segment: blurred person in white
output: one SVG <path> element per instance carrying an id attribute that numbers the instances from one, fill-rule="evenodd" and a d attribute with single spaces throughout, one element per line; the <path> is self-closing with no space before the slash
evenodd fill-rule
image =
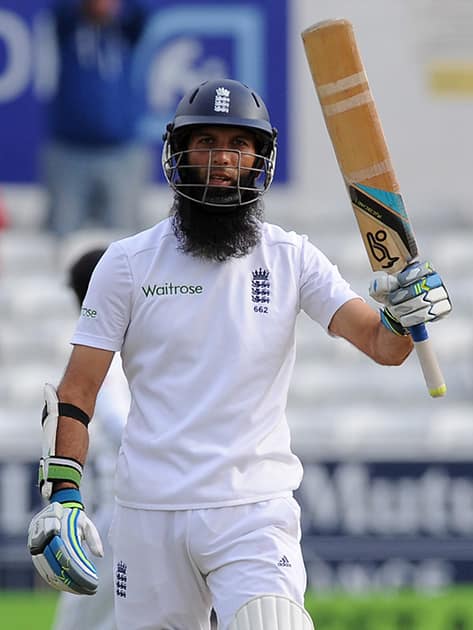
<path id="1" fill-rule="evenodd" d="M 94 520 L 104 545 L 104 556 L 96 562 L 101 578 L 95 597 L 79 596 L 64 591 L 60 596 L 52 630 L 116 630 L 114 615 L 114 584 L 112 551 L 107 539 L 114 508 L 114 477 L 118 452 L 130 402 L 130 397 L 127 383 L 121 367 L 121 362 L 117 354 L 98 394 L 91 433 L 94 430 L 93 445 L 91 449 L 91 459 L 92 467 L 84 475 L 85 488 L 90 490 L 86 499 L 98 506 L 94 514 Z M 106 249 L 96 248 L 88 251 L 78 257 L 69 269 L 69 285 L 75 294 L 80 309 L 84 300 L 91 275 L 97 263 Z"/>
<path id="2" fill-rule="evenodd" d="M 54 0 L 48 14 L 52 20 L 56 51 L 58 56 L 58 72 L 57 85 L 46 110 L 46 128 L 47 138 L 42 155 L 42 175 L 48 195 L 48 211 L 45 226 L 60 237 L 90 224 L 119 230 L 128 235 L 142 227 L 141 212 L 143 192 L 150 178 L 151 156 L 149 148 L 139 135 L 138 126 L 144 107 L 144 97 L 133 83 L 133 56 L 147 22 L 149 11 L 137 0 Z"/>
<path id="3" fill-rule="evenodd" d="M 293 495 L 302 480 L 302 464 L 292 449 L 285 407 L 295 359 L 295 325 L 302 309 L 330 335 L 344 338 L 381 365 L 401 365 L 414 346 L 405 324 L 434 321 L 449 313 L 451 305 L 441 278 L 428 263 L 416 263 L 394 279 L 378 297 L 390 305 L 378 312 L 352 290 L 336 268 L 308 238 L 265 221 L 261 197 L 270 186 L 274 172 L 277 134 L 261 96 L 245 85 L 226 78 L 196 85 L 183 97 L 166 129 L 163 151 L 163 169 L 175 196 L 170 216 L 149 229 L 110 244 L 93 273 L 72 343 L 74 347 L 58 389 L 46 384 L 40 486 L 42 496 L 51 502 L 30 521 L 28 544 L 34 564 L 45 580 L 57 589 L 94 594 L 100 579 L 81 542 L 95 555 L 103 553 L 99 534 L 84 509 L 79 485 L 89 443 L 88 425 L 97 394 L 116 351 L 120 353 L 133 398 L 117 462 L 116 505 L 110 536 L 114 555 L 116 620 L 119 630 L 210 630 L 210 607 L 214 606 L 220 630 L 313 630 L 312 621 L 303 607 L 307 579 L 301 548 L 300 508 Z"/>

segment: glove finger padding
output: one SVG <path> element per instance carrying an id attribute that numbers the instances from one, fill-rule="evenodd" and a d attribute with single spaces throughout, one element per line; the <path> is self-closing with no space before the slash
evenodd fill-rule
<path id="1" fill-rule="evenodd" d="M 103 549 L 100 537 L 94 525 L 82 510 L 77 508 L 68 508 L 57 502 L 53 502 L 36 515 L 31 522 L 28 534 L 28 547 L 32 555 L 33 563 L 38 572 L 45 581 L 57 590 L 66 591 L 78 594 L 94 594 L 98 586 L 98 576 L 94 565 L 87 557 L 81 543 L 85 541 L 94 555 L 103 556 Z"/>
<path id="2" fill-rule="evenodd" d="M 400 286 L 406 286 L 411 284 L 435 273 L 436 271 L 430 261 L 422 261 L 420 262 L 416 262 L 409 265 L 400 272 L 396 274 L 397 281 L 398 281 Z"/>
<path id="3" fill-rule="evenodd" d="M 440 276 L 435 270 L 429 261 L 414 263 L 394 276 L 385 273 L 379 274 L 372 280 L 369 293 L 372 298 L 388 307 L 390 316 L 405 328 L 437 320 L 451 312 L 452 307 L 447 291 Z"/>
<path id="4" fill-rule="evenodd" d="M 448 293 L 440 276 L 429 262 L 414 263 L 396 275 L 399 283 L 399 289 L 392 291 L 389 295 L 389 309 L 393 316 L 406 328 L 419 324 L 435 321 L 448 314 L 452 308 Z"/>
<path id="5" fill-rule="evenodd" d="M 98 557 L 103 557 L 104 554 L 102 542 L 99 534 L 94 524 L 83 511 L 79 510 L 79 518 L 81 531 L 83 532 L 85 542 L 86 542 L 88 547 L 93 554 Z"/>

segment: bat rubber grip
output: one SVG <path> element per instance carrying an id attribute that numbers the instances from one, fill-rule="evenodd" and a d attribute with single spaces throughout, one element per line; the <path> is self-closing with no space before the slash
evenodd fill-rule
<path id="1" fill-rule="evenodd" d="M 420 324 L 409 328 L 414 342 L 416 351 L 429 392 L 432 397 L 441 397 L 445 395 L 447 390 L 446 384 L 438 363 L 431 340 L 429 339 L 427 330 L 425 324 Z"/>

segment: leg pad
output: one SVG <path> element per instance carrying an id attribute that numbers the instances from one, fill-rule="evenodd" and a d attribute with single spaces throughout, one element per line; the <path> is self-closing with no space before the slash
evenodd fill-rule
<path id="1" fill-rule="evenodd" d="M 294 601 L 284 596 L 272 595 L 266 595 L 253 598 L 241 607 L 237 612 L 234 619 L 230 625 L 228 630 L 314 630 L 314 626 L 310 617 L 305 609 Z"/>

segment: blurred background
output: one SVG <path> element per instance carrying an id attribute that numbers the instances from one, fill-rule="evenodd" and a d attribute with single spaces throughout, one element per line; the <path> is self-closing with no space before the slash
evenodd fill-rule
<path id="1" fill-rule="evenodd" d="M 471 194 L 473 155 L 473 4 L 462 0 L 303 0 L 191 1 L 141 0 L 148 13 L 142 32 L 130 51 L 129 79 L 137 103 L 132 142 L 144 152 L 146 167 L 134 191 L 136 206 L 130 213 L 135 226 L 99 215 L 105 184 L 94 191 L 95 210 L 79 224 L 59 227 L 53 221 L 50 147 L 63 143 L 61 125 L 53 120 L 60 83 L 60 51 L 47 0 L 2 0 L 0 7 L 0 588 L 29 589 L 38 586 L 25 547 L 26 528 L 39 503 L 35 481 L 40 450 L 40 417 L 43 382 L 58 383 L 70 350 L 68 342 L 76 320 L 76 306 L 65 276 L 69 265 L 80 251 L 150 225 L 167 215 L 171 198 L 160 172 L 161 136 L 181 96 L 191 86 L 209 77 L 228 76 L 250 84 L 264 97 L 280 135 L 276 179 L 266 198 L 267 220 L 309 235 L 360 293 L 367 297 L 370 269 L 328 138 L 304 54 L 299 32 L 318 21 L 342 16 L 352 20 L 422 255 L 432 260 L 449 288 L 455 309 L 451 317 L 429 329 L 449 388 L 445 399 L 429 399 L 415 355 L 400 368 L 380 368 L 339 340 L 331 339 L 302 314 L 298 328 L 298 357 L 288 409 L 294 446 L 305 464 L 305 478 L 298 495 L 303 508 L 304 545 L 310 588 L 319 593 L 339 590 L 356 593 L 409 588 L 431 592 L 473 582 L 473 334 L 471 319 L 473 300 L 473 205 Z M 86 124 L 63 122 L 69 137 L 86 135 Z M 94 92 L 81 83 L 76 99 L 87 93 L 93 105 Z M 88 137 L 86 150 L 100 152 L 101 144 Z M 57 166 L 67 162 L 56 154 L 56 183 L 64 178 Z M 124 179 L 112 171 L 112 183 L 121 186 Z M 86 59 L 89 43 L 83 41 L 83 53 Z M 112 137 L 113 150 L 122 141 Z M 78 161 L 70 171 L 80 173 Z"/>

